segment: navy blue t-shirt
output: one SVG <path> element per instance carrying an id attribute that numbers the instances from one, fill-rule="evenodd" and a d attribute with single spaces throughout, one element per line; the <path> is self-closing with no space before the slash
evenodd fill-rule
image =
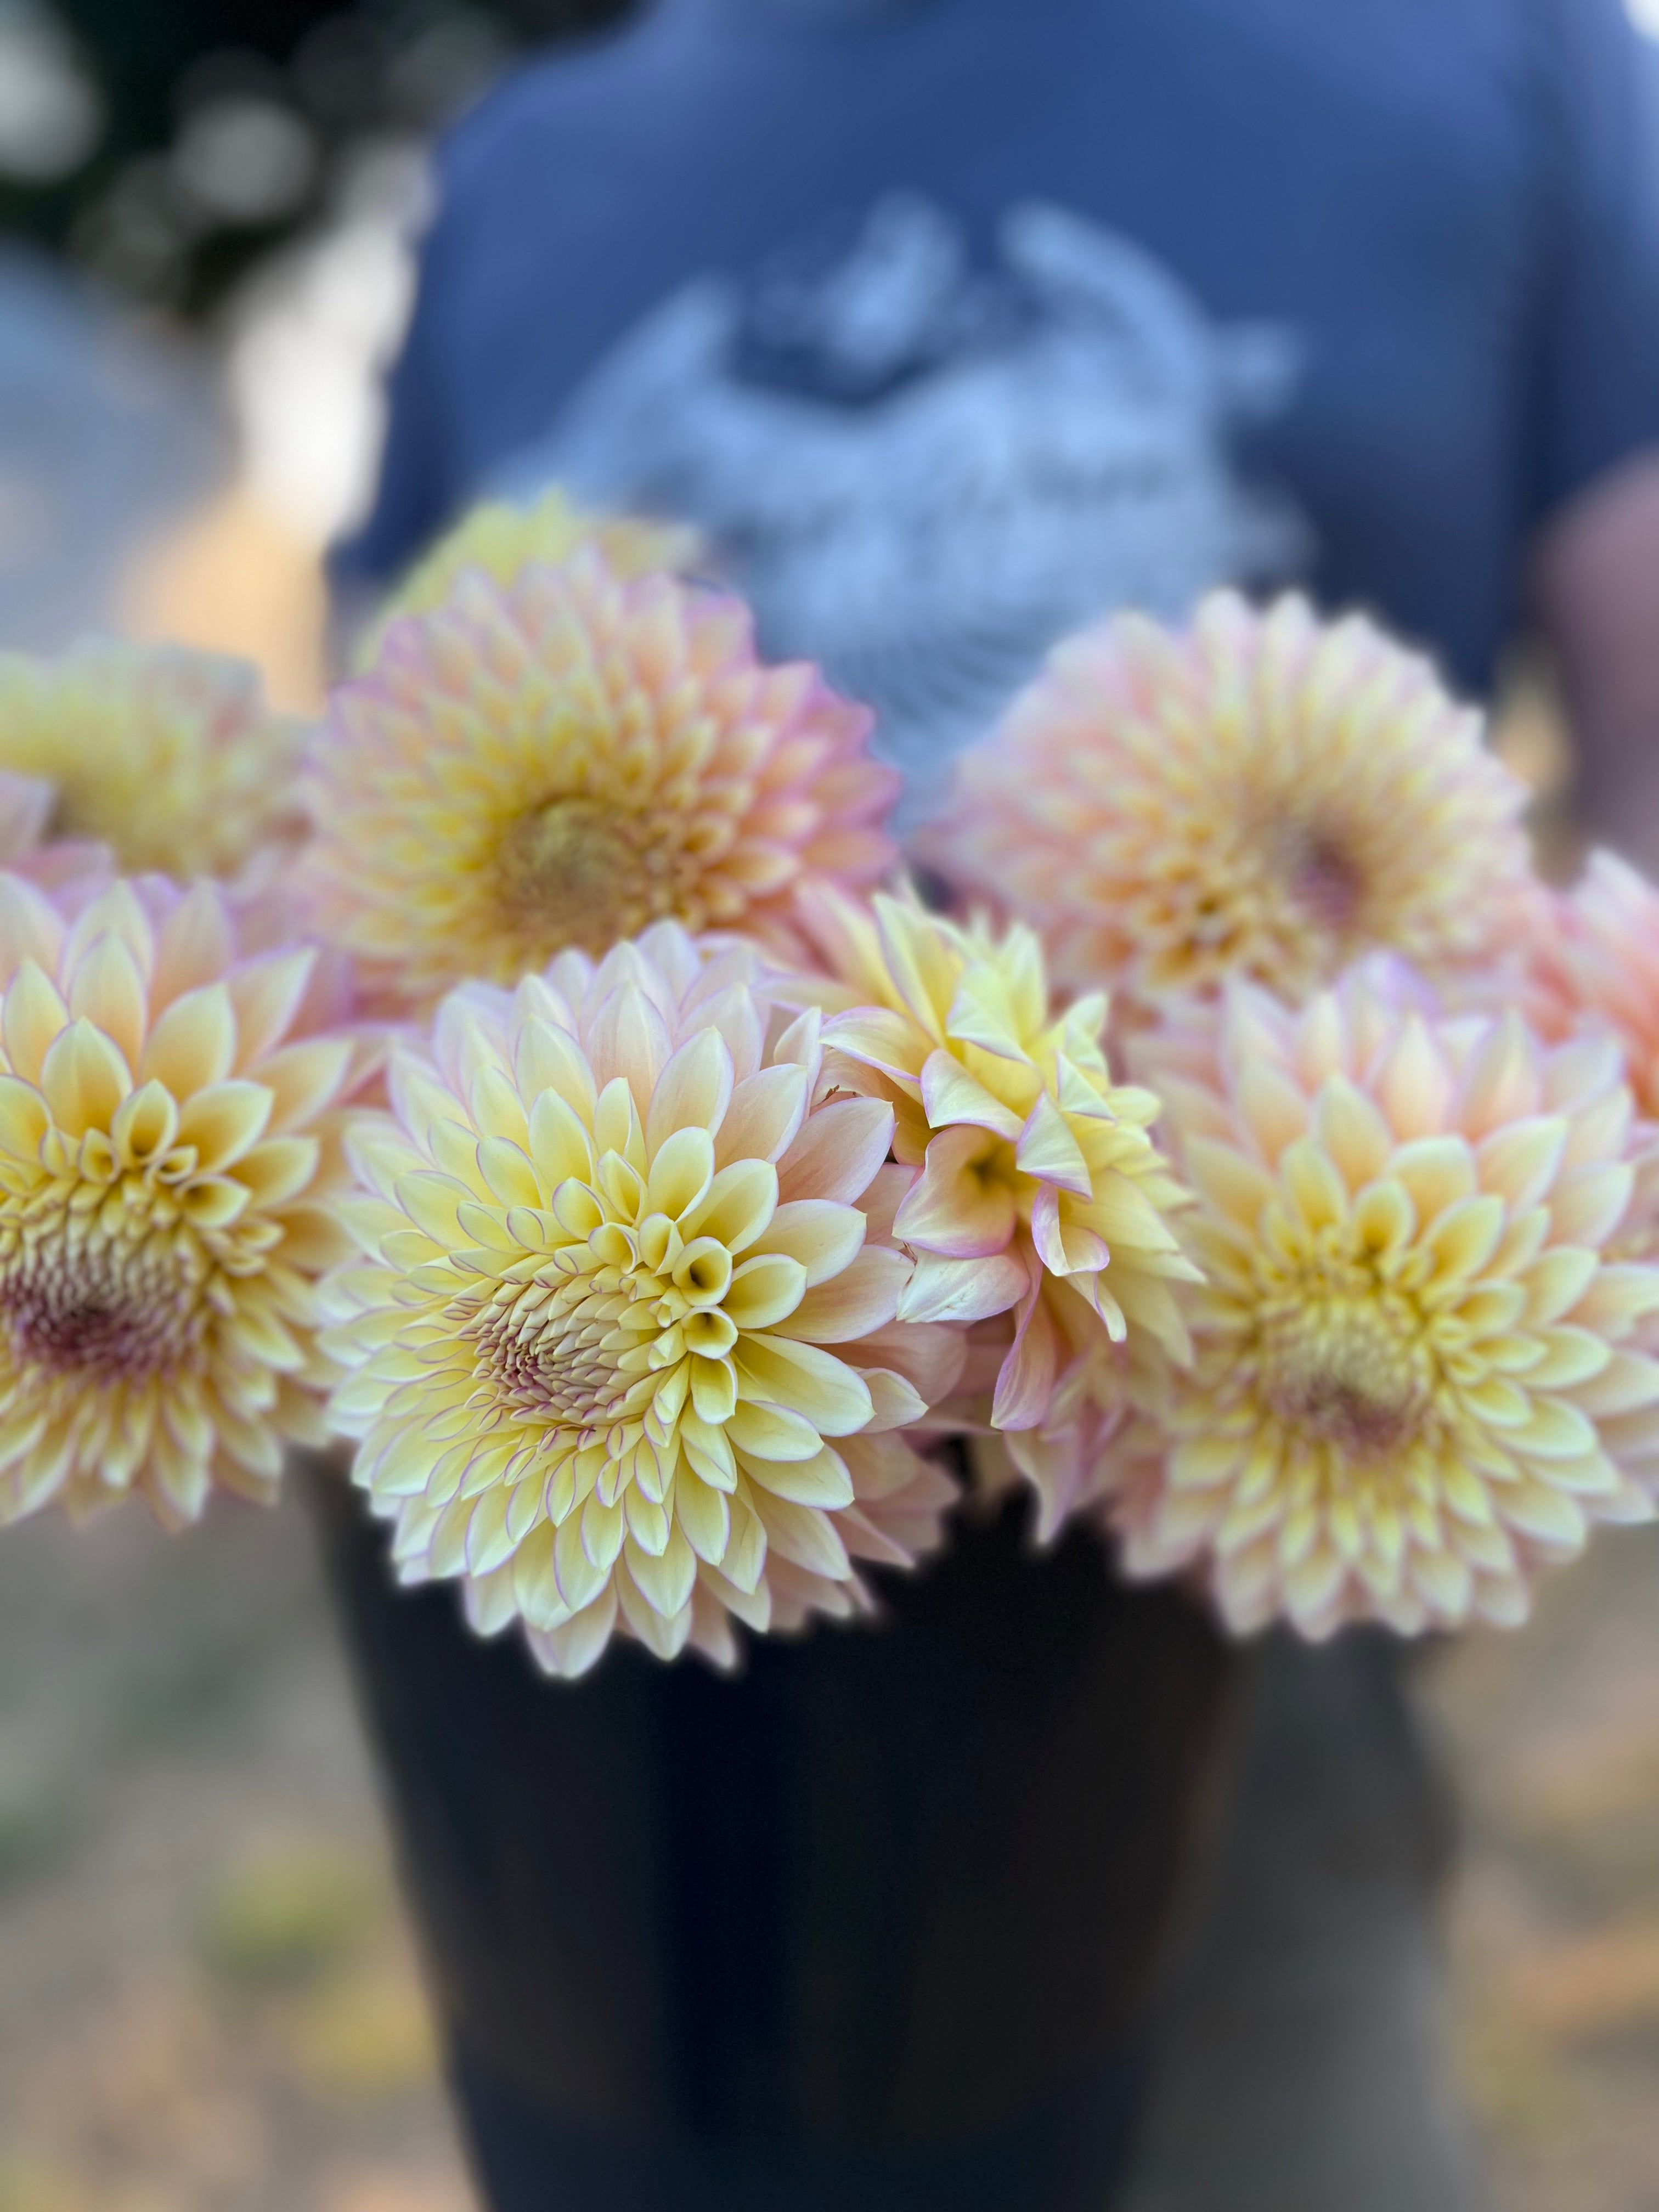
<path id="1" fill-rule="evenodd" d="M 1066 627 L 1124 602 L 1176 616 L 1213 582 L 1304 580 L 1326 603 L 1369 605 L 1480 688 L 1514 618 L 1523 549 L 1534 524 L 1610 465 L 1659 440 L 1659 117 L 1644 47 L 1614 0 L 665 0 L 636 28 L 518 75 L 465 122 L 446 149 L 413 330 L 394 378 L 383 486 L 345 571 L 386 579 L 472 497 L 562 480 L 595 498 L 690 515 L 751 597 L 772 649 L 811 653 L 879 708 L 886 746 L 925 787 Z"/>

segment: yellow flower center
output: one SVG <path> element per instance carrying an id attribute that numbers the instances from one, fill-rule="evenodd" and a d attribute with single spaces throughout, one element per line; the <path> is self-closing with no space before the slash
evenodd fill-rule
<path id="1" fill-rule="evenodd" d="M 599 799 L 576 794 L 555 799 L 518 817 L 501 839 L 497 854 L 498 880 L 503 902 L 517 919 L 532 919 L 563 941 L 600 951 L 673 910 L 672 854 L 657 823 Z"/>
<path id="2" fill-rule="evenodd" d="M 1337 1446 L 1345 1455 L 1364 1457 L 1395 1454 L 1418 1431 L 1432 1395 L 1431 1366 L 1419 1329 L 1405 1303 L 1390 1296 L 1334 1296 L 1284 1301 L 1265 1316 L 1261 1341 L 1262 1388 L 1267 1401 L 1285 1425 Z"/>
<path id="3" fill-rule="evenodd" d="M 668 1370 L 693 1358 L 702 1368 L 702 1393 L 735 1399 L 735 1381 L 726 1357 L 738 1340 L 738 1328 L 719 1308 L 732 1279 L 732 1255 L 717 1240 L 702 1237 L 686 1243 L 675 1224 L 659 1212 L 632 1227 L 612 1219 L 601 1224 L 582 1244 L 563 1248 L 538 1273 L 565 1279 L 504 1284 L 465 1324 L 476 1345 L 478 1380 L 517 1411 L 585 1432 L 643 1419 Z"/>
<path id="4" fill-rule="evenodd" d="M 77 1199 L 104 1197 L 93 1185 L 49 1193 L 46 1202 L 0 1230 L 0 1298 L 15 1364 L 105 1380 L 143 1378 L 179 1364 L 202 1340 L 210 1318 L 203 1291 L 211 1268 L 196 1238 L 173 1219 L 162 1227 L 143 1209 L 122 1203 L 76 1204 Z"/>

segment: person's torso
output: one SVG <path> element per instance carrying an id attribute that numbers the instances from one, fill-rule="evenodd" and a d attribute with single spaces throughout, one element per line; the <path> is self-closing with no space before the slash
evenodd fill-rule
<path id="1" fill-rule="evenodd" d="M 809 653 L 878 707 L 887 749 L 923 780 L 997 708 L 1056 634 L 1114 605 L 1178 615 L 1210 584 L 1306 576 L 1327 601 L 1368 603 L 1480 684 L 1506 621 L 1523 517 L 1530 326 L 1538 287 L 1528 60 L 1510 0 L 891 0 L 816 25 L 787 20 L 783 0 L 679 0 L 617 45 L 535 71 L 470 129 L 453 158 L 442 386 L 453 498 L 561 479 L 592 497 L 691 516 L 754 602 L 772 649 Z"/>

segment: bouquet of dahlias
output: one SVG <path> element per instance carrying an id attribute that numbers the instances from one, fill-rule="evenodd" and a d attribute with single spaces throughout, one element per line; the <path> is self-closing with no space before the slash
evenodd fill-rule
<path id="1" fill-rule="evenodd" d="M 690 532 L 584 514 L 560 496 L 469 517 L 378 615 L 314 729 L 269 714 L 250 672 L 199 655 L 89 646 L 52 664 L 0 656 L 0 1521 L 143 1498 L 170 1529 L 198 1522 L 216 1488 L 267 1502 L 302 1453 L 435 1963 L 447 2049 L 488 2183 L 589 2204 L 782 2202 L 803 2174 L 841 2202 L 1095 2204 L 1132 2129 L 1147 1979 L 1222 1709 L 1222 1632 L 1521 1622 L 1536 1573 L 1659 1495 L 1659 891 L 1606 855 L 1566 894 L 1536 873 L 1519 784 L 1425 664 L 1364 621 L 1216 595 L 1178 632 L 1121 612 L 1067 642 L 960 766 L 947 809 L 901 854 L 869 714 L 805 665 L 770 663 Z M 1041 1557 L 1007 1538 L 1024 1486 Z M 822 1619 L 890 1632 L 782 1639 Z"/>
<path id="2" fill-rule="evenodd" d="M 690 532 L 583 515 L 556 494 L 533 511 L 480 510 L 388 605 L 312 732 L 267 714 L 246 672 L 186 653 L 88 647 L 54 664 L 0 662 L 0 1511 L 86 1513 L 135 1492 L 173 1526 L 198 1518 L 215 1484 L 269 1498 L 288 1443 L 343 1437 L 403 1580 L 455 1578 L 480 1632 L 520 1621 L 544 1667 L 579 1674 L 620 1634 L 729 1666 L 750 1632 L 877 1612 L 860 1562 L 902 1570 L 941 1543 L 961 1469 L 983 1493 L 1028 1480 L 1043 1540 L 1079 1513 L 1110 1531 L 1130 1575 L 1196 1577 L 1234 1630 L 1285 1617 L 1314 1637 L 1361 1614 L 1404 1631 L 1523 1617 L 1534 1569 L 1578 1550 L 1592 1522 L 1646 1517 L 1659 1476 L 1659 894 L 1606 856 L 1565 896 L 1536 878 L 1522 818 L 1527 795 L 1425 665 L 1366 623 L 1215 596 L 1181 634 L 1121 614 L 1069 641 L 975 751 L 915 854 L 957 902 L 933 912 L 902 882 L 868 717 L 808 667 L 761 659 L 742 603 L 702 580 Z"/>

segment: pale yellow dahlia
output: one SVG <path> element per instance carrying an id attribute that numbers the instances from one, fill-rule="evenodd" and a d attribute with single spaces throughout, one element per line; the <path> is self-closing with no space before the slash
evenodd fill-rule
<path id="1" fill-rule="evenodd" d="M 405 615 L 430 613 L 447 599 L 462 574 L 480 569 L 501 585 L 509 584 L 532 565 L 557 565 L 586 545 L 596 546 L 617 576 L 630 578 L 663 570 L 687 574 L 696 568 L 704 553 L 702 538 L 693 527 L 647 518 L 584 510 L 556 485 L 529 506 L 494 501 L 474 507 L 410 570 L 380 613 L 358 650 L 363 665 L 375 658 L 390 623 Z"/>
<path id="2" fill-rule="evenodd" d="M 1140 1005 L 1241 975 L 1300 1000 L 1368 950 L 1391 950 L 1431 972 L 1486 960 L 1507 944 L 1528 883 L 1525 785 L 1484 747 L 1480 717 L 1450 700 L 1430 665 L 1359 617 L 1322 624 L 1301 598 L 1284 598 L 1264 612 L 1224 592 L 1202 602 L 1188 632 L 1172 632 L 1139 615 L 1118 616 L 1064 641 L 988 742 L 963 757 L 951 810 L 918 848 L 951 881 L 1001 904 L 1041 930 L 1057 981 L 1072 988 L 1113 988 Z"/>
<path id="3" fill-rule="evenodd" d="M 35 887 L 55 893 L 61 906 L 78 894 L 85 899 L 106 887 L 116 871 L 113 857 L 106 845 L 90 841 L 52 839 L 50 834 L 55 805 L 54 787 L 44 780 L 0 770 L 0 868 L 24 877 Z"/>
<path id="4" fill-rule="evenodd" d="M 313 954 L 301 948 L 242 957 L 233 908 L 214 885 L 180 893 L 157 878 L 114 882 L 71 915 L 15 873 L 0 877 L 0 1521 L 59 1501 L 77 1516 L 136 1492 L 173 1527 L 198 1518 L 214 1483 L 263 1499 L 273 1493 L 284 1438 L 323 1442 L 319 1395 L 333 1376 L 317 1348 L 316 1276 L 349 1249 L 333 1209 L 345 1184 L 339 1103 L 355 1073 L 354 1045 L 343 1036 L 311 1033 Z"/>
<path id="5" fill-rule="evenodd" d="M 972 1323 L 1008 1316 L 989 1418 L 1042 1500 L 1042 1533 L 1049 1534 L 1072 1503 L 1072 1485 L 1054 1481 L 1052 1455 L 1034 1448 L 1060 1401 L 1091 1409 L 1118 1396 L 1121 1364 L 1111 1346 L 1143 1333 L 1178 1362 L 1188 1348 L 1173 1287 L 1194 1277 L 1168 1218 L 1187 1197 L 1148 1133 L 1159 1103 L 1149 1091 L 1114 1083 L 1101 1043 L 1107 1001 L 1097 994 L 1054 1013 L 1036 935 L 1018 924 L 1002 935 L 926 912 L 912 900 L 878 894 L 870 908 L 825 893 L 805 900 L 802 912 L 849 1005 L 825 1029 L 830 1079 L 889 1101 L 896 1111 L 896 1159 L 921 1170 L 893 1225 L 917 1263 L 898 1310 L 903 1318 Z"/>
<path id="6" fill-rule="evenodd" d="M 837 697 L 806 665 L 766 665 L 755 658 L 749 612 L 735 598 L 659 574 L 627 581 L 590 548 L 558 568 L 531 568 L 505 587 L 472 573 L 434 613 L 393 625 L 373 672 L 338 690 L 311 757 L 310 798 L 316 825 L 307 876 L 325 927 L 365 967 L 371 989 L 417 1005 L 467 975 L 508 984 L 572 945 L 597 954 L 658 920 L 785 938 L 796 890 L 814 875 L 860 883 L 884 872 L 893 851 L 881 828 L 897 780 L 867 756 L 868 713 Z"/>
<path id="7" fill-rule="evenodd" d="M 292 845 L 302 825 L 295 790 L 301 754 L 301 726 L 268 708 L 255 670 L 242 663 L 176 647 L 141 647 L 93 640 L 54 659 L 0 653 L 0 770 L 38 780 L 52 789 L 50 831 L 53 839 L 93 839 L 106 843 L 125 871 L 163 871 L 179 878 L 237 874 L 269 848 Z"/>
<path id="8" fill-rule="evenodd" d="M 853 1096 L 819 1103 L 820 1016 L 775 1012 L 746 947 L 702 955 L 678 925 L 662 924 L 593 963 L 571 952 L 513 992 L 468 984 L 443 1002 L 431 1051 L 411 1048 L 392 1062 L 393 1114 L 362 1126 L 351 1142 L 364 1190 L 344 1210 L 365 1256 L 336 1277 L 331 1350 L 352 1370 L 333 1401 L 337 1423 L 361 1440 L 355 1479 L 396 1528 L 394 1553 L 404 1580 L 460 1577 L 473 1625 L 488 1633 L 520 1617 L 550 1672 L 580 1674 L 619 1630 L 668 1660 L 690 1644 L 721 1664 L 737 1657 L 733 1620 L 760 1632 L 867 1604 L 854 1559 L 904 1565 L 933 1544 L 953 1487 L 904 1437 L 954 1386 L 962 1364 L 961 1332 L 896 1319 L 911 1269 L 888 1228 L 909 1177 L 887 1164 L 894 1115 L 883 1103 Z"/>
<path id="9" fill-rule="evenodd" d="M 1196 1357 L 1111 1443 L 1112 1508 L 1135 1573 L 1200 1567 L 1235 1630 L 1283 1615 L 1315 1637 L 1353 1617 L 1376 1617 L 1403 1631 L 1524 1618 L 1534 1569 L 1577 1553 L 1592 1522 L 1645 1519 L 1659 1454 L 1659 1365 L 1639 1348 L 1644 1322 L 1659 1309 L 1659 1269 L 1628 1257 L 1638 1142 L 1617 1045 L 1602 1036 L 1546 1048 L 1516 1015 L 1437 1018 L 1397 973 L 1375 963 L 1294 1013 L 1257 990 L 1235 986 L 1220 1012 L 1192 1009 L 1142 1042 L 1139 1064 L 1165 1096 L 1181 1166 L 1200 1195 L 1184 1236 L 1207 1281 L 1186 1298 Z"/>

